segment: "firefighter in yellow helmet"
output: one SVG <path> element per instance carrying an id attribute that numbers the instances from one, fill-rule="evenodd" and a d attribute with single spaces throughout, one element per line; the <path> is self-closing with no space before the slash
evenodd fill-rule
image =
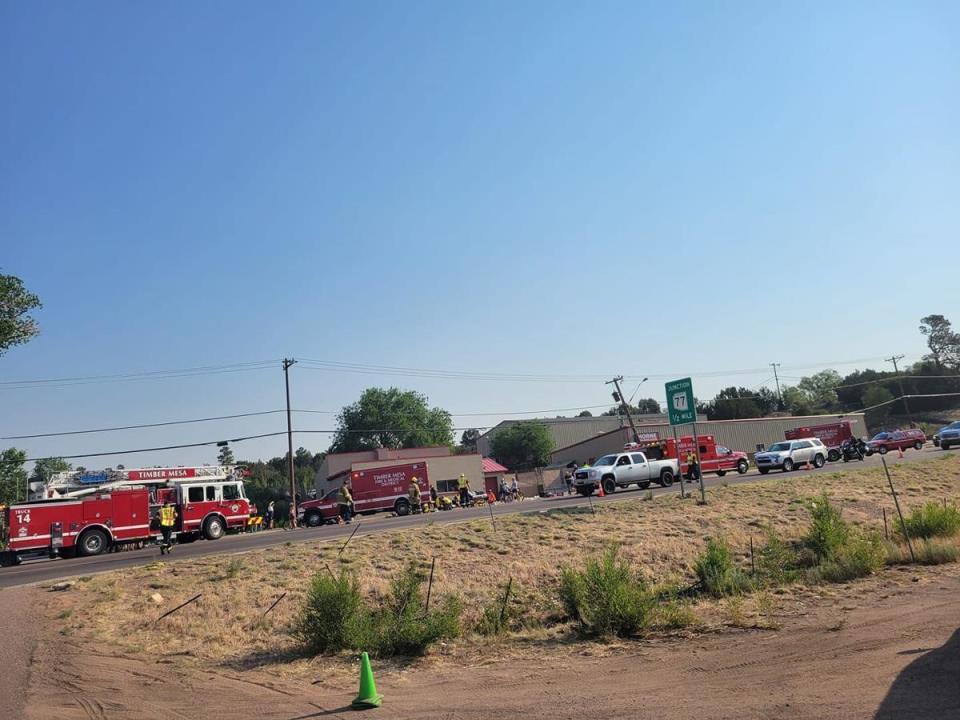
<path id="1" fill-rule="evenodd" d="M 415 476 L 411 478 L 408 490 L 408 497 L 412 512 L 417 513 L 421 512 L 422 508 L 421 501 L 421 492 L 418 479 Z"/>
<path id="2" fill-rule="evenodd" d="M 693 450 L 687 452 L 686 460 L 688 467 L 688 472 L 687 477 L 689 482 L 693 482 L 699 479 L 699 475 L 700 471 L 697 456 Z"/>
<path id="3" fill-rule="evenodd" d="M 459 501 L 461 507 L 467 507 L 469 503 L 469 484 L 464 474 L 460 474 L 458 481 Z"/>
<path id="4" fill-rule="evenodd" d="M 172 549 L 172 534 L 176 521 L 177 513 L 176 508 L 168 499 L 164 503 L 159 512 L 159 522 L 162 535 L 162 540 L 160 545 L 161 555 L 168 554 Z"/>

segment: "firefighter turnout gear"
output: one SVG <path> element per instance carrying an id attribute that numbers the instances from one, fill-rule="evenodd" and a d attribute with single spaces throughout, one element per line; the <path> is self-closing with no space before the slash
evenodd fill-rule
<path id="1" fill-rule="evenodd" d="M 354 504 L 351 492 L 347 485 L 343 485 L 340 489 L 338 497 L 338 507 L 340 519 L 347 524 L 351 523 L 354 509 Z"/>
<path id="2" fill-rule="evenodd" d="M 162 538 L 160 545 L 161 555 L 168 554 L 172 549 L 172 534 L 176 519 L 176 508 L 168 502 L 163 505 L 160 509 L 159 516 L 159 521 Z"/>
<path id="3" fill-rule="evenodd" d="M 459 501 L 461 507 L 466 507 L 469 503 L 469 484 L 464 474 L 461 474 L 458 479 Z"/>

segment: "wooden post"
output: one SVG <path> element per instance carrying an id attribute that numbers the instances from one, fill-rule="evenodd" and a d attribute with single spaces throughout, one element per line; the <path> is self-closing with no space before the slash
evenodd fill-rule
<path id="1" fill-rule="evenodd" d="M 426 614 L 429 610 L 429 606 L 431 597 L 436 557 L 434 556 L 431 562 L 431 566 L 428 584 L 428 590 L 425 603 L 424 613 Z"/>
<path id="2" fill-rule="evenodd" d="M 155 622 L 158 622 L 168 616 L 188 605 L 200 598 L 203 594 L 198 594 L 185 602 L 170 610 L 159 617 Z"/>
<path id="3" fill-rule="evenodd" d="M 754 545 L 752 535 L 750 537 L 750 550 L 752 573 L 754 575 L 756 575 L 756 570 L 754 552 Z"/>
<path id="4" fill-rule="evenodd" d="M 907 542 L 911 557 L 912 562 L 916 563 L 916 558 L 899 503 L 898 497 L 894 488 L 885 458 L 882 454 L 881 459 L 895 503 L 896 508 L 901 522 L 901 527 L 905 538 Z"/>
<path id="5" fill-rule="evenodd" d="M 339 560 L 339 558 L 350 542 L 359 529 L 360 524 L 358 520 L 355 528 L 344 544 L 340 549 L 337 556 Z"/>
<path id="6" fill-rule="evenodd" d="M 266 615 L 274 609 L 277 605 L 287 594 L 286 590 L 277 598 L 263 614 L 261 620 L 266 617 Z"/>
<path id="7" fill-rule="evenodd" d="M 512 576 L 508 579 L 508 583 L 503 599 L 500 612 L 498 624 L 500 629 L 502 629 L 505 616 L 505 612 L 506 608 L 509 598 L 512 587 Z"/>
<path id="8" fill-rule="evenodd" d="M 889 541 L 889 532 L 888 527 L 887 516 L 885 508 L 882 508 L 884 527 L 885 539 Z"/>

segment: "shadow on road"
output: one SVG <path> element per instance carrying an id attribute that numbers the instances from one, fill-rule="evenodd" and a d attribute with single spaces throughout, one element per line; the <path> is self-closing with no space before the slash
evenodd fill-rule
<path id="1" fill-rule="evenodd" d="M 943 646 L 926 652 L 904 668 L 893 683 L 875 715 L 875 720 L 893 720 L 960 717 L 960 629 L 957 629 Z"/>

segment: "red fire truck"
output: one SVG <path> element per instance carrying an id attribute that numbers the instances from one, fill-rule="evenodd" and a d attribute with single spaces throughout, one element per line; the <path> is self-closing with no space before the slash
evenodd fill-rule
<path id="1" fill-rule="evenodd" d="M 731 450 L 716 443 L 713 435 L 698 435 L 701 473 L 714 473 L 721 477 L 725 476 L 728 471 L 735 471 L 742 475 L 749 470 L 749 459 L 745 452 Z M 679 456 L 673 438 L 636 443 L 628 443 L 624 450 L 641 449 L 650 459 L 679 459 L 681 475 L 690 480 L 689 466 L 686 460 L 688 453 L 694 451 L 695 446 L 693 436 L 681 436 L 679 440 L 680 451 Z"/>
<path id="2" fill-rule="evenodd" d="M 392 510 L 399 516 L 407 515 L 411 509 L 408 493 L 412 478 L 416 478 L 424 500 L 429 498 L 428 466 L 423 462 L 404 464 L 353 471 L 348 475 L 356 514 L 363 514 Z M 312 528 L 337 519 L 339 513 L 338 500 L 340 488 L 338 487 L 319 499 L 304 501 L 298 505 L 298 518 Z"/>
<path id="3" fill-rule="evenodd" d="M 784 431 L 785 440 L 796 440 L 814 437 L 819 438 L 828 449 L 828 461 L 838 461 L 841 456 L 840 447 L 845 440 L 854 437 L 851 422 L 847 421 L 811 426 L 805 426 Z"/>
<path id="4" fill-rule="evenodd" d="M 3 539 L 6 550 L 2 558 L 5 564 L 19 562 L 22 557 L 31 554 L 46 554 L 50 556 L 95 555 L 124 544 L 151 540 L 159 534 L 158 515 L 160 506 L 168 500 L 177 506 L 177 523 L 174 530 L 180 542 L 199 538 L 218 539 L 229 530 L 245 528 L 251 509 L 238 472 L 230 466 L 199 466 L 191 467 L 134 469 L 96 473 L 77 472 L 56 474 L 49 483 L 34 494 L 36 499 L 7 507 L 4 512 Z"/>

